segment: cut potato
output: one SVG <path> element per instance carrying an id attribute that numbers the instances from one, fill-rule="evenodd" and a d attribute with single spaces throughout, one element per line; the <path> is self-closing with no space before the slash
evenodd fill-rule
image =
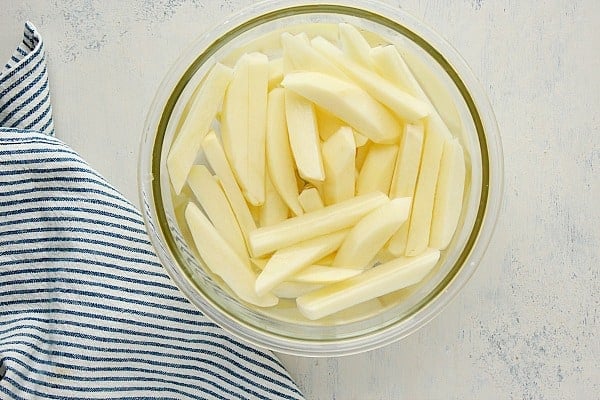
<path id="1" fill-rule="evenodd" d="M 295 299 L 300 296 L 307 294 L 323 287 L 323 285 L 319 284 L 299 282 L 282 282 L 272 289 L 272 293 L 279 298 L 284 299 Z"/>
<path id="2" fill-rule="evenodd" d="M 409 215 L 408 219 L 398 230 L 390 239 L 387 245 L 387 249 L 393 256 L 398 257 L 403 256 L 406 252 L 406 247 L 408 238 L 409 224 L 412 211 Z"/>
<path id="3" fill-rule="evenodd" d="M 292 35 L 286 32 L 281 35 L 281 40 L 284 57 L 285 73 L 296 71 L 312 71 L 319 72 L 340 78 L 347 79 L 344 73 L 330 61 L 313 48 L 310 43 L 307 36 L 298 36 Z"/>
<path id="4" fill-rule="evenodd" d="M 419 86 L 436 109 L 441 119 L 451 132 L 461 132 L 463 128 L 461 118 L 458 112 L 452 95 L 448 90 L 447 84 L 443 82 L 436 76 L 428 65 L 415 54 L 407 49 L 401 49 L 402 56 L 409 67 Z"/>
<path id="5" fill-rule="evenodd" d="M 209 131 L 212 123 L 223 100 L 224 95 L 232 77 L 232 70 L 224 65 L 217 63 L 209 73 L 202 85 L 193 98 L 190 109 L 170 149 L 167 159 L 167 168 L 172 185 L 176 194 L 180 194 L 181 190 L 185 183 L 190 170 L 195 160 L 201 145 L 202 140 Z"/>
<path id="6" fill-rule="evenodd" d="M 445 142 L 440 167 L 433 211 L 433 216 L 429 244 L 432 247 L 442 250 L 448 246 L 456 229 L 461 212 L 465 180 L 465 166 L 463 150 L 457 139 L 453 139 Z"/>
<path id="7" fill-rule="evenodd" d="M 244 237 L 229 202 L 220 185 L 207 168 L 203 165 L 194 165 L 191 170 L 188 177 L 188 184 L 192 190 L 196 198 L 219 233 L 224 239 L 242 259 L 247 258 L 248 256 Z"/>
<path id="8" fill-rule="evenodd" d="M 398 155 L 390 189 L 390 198 L 403 197 L 413 197 L 418 177 L 421 160 L 424 135 L 424 128 L 422 124 L 417 125 L 407 124 L 399 148 Z M 399 230 L 392 236 L 387 246 L 388 251 L 395 256 L 405 255 L 408 236 L 409 221 L 401 226 Z"/>
<path id="9" fill-rule="evenodd" d="M 271 91 L 279 86 L 283 78 L 283 58 L 281 57 L 269 60 L 269 71 L 268 90 Z"/>
<path id="10" fill-rule="evenodd" d="M 278 298 L 271 294 L 258 295 L 255 290 L 256 277 L 247 258 L 243 259 L 229 246 L 202 212 L 196 205 L 190 202 L 185 211 L 185 218 L 190 230 L 198 252 L 209 269 L 221 278 L 234 293 L 245 302 L 261 307 L 270 307 L 278 304 Z"/>
<path id="11" fill-rule="evenodd" d="M 369 44 L 359 31 L 352 25 L 347 23 L 339 23 L 339 35 L 342 48 L 347 57 L 358 64 L 366 68 L 372 69 L 372 62 L 370 54 L 371 48 Z"/>
<path id="12" fill-rule="evenodd" d="M 268 292 L 280 283 L 285 281 L 290 277 L 303 268 L 309 266 L 319 259 L 334 251 L 339 247 L 348 231 L 342 231 L 315 238 L 284 248 L 277 250 L 272 256 L 262 271 L 257 278 L 255 285 L 256 293 L 262 295 Z"/>
<path id="13" fill-rule="evenodd" d="M 408 218 L 411 205 L 411 198 L 396 198 L 374 210 L 362 218 L 351 230 L 338 250 L 332 266 L 343 266 L 349 268 L 366 268 L 377 253 L 381 250 L 391 237 Z"/>
<path id="14" fill-rule="evenodd" d="M 191 168 L 198 155 L 202 141 L 202 136 L 199 131 L 191 130 L 180 133 L 171 146 L 167 160 L 167 169 L 171 183 L 176 194 L 180 194 Z"/>
<path id="15" fill-rule="evenodd" d="M 370 53 L 375 69 L 382 77 L 413 96 L 425 101 L 429 102 L 428 98 L 414 77 L 408 66 L 394 45 L 387 45 L 385 46 L 375 47 L 371 49 Z"/>
<path id="16" fill-rule="evenodd" d="M 376 68 L 382 77 L 395 84 L 414 96 L 430 104 L 433 108 L 433 112 L 438 113 L 451 132 L 460 132 L 462 128 L 462 123 L 451 96 L 445 87 L 431 72 L 429 67 L 414 54 L 404 48 L 402 56 L 395 45 L 389 45 L 371 49 L 371 55 Z M 409 68 L 408 61 L 411 64 Z"/>
<path id="17" fill-rule="evenodd" d="M 305 268 L 291 277 L 290 276 L 290 281 L 295 282 L 319 284 L 327 284 L 337 282 L 348 279 L 361 273 L 361 270 L 353 268 L 348 268 L 325 266 L 315 264 Z"/>
<path id="18" fill-rule="evenodd" d="M 296 183 L 295 170 L 295 166 L 292 153 L 290 146 L 285 113 L 285 104 L 284 89 L 278 88 L 270 92 L 268 96 L 268 115 L 266 139 L 266 151 L 268 171 L 273 184 L 284 201 L 295 215 L 302 215 L 303 211 L 298 200 L 298 191 Z"/>
<path id="19" fill-rule="evenodd" d="M 388 202 L 389 198 L 383 193 L 375 192 L 366 195 L 360 196 L 299 216 L 290 218 L 278 224 L 268 227 L 262 227 L 250 233 L 249 240 L 251 253 L 254 257 L 258 257 L 305 240 L 328 234 L 351 226 L 357 222 L 360 218 L 374 209 Z"/>
<path id="20" fill-rule="evenodd" d="M 299 194 L 298 198 L 302 206 L 304 211 L 308 213 L 314 211 L 324 208 L 324 204 L 322 200 L 318 190 L 314 187 L 307 187 Z"/>
<path id="21" fill-rule="evenodd" d="M 285 75 L 282 86 L 296 93 L 328 111 L 374 142 L 383 143 L 392 143 L 400 137 L 400 129 L 397 119 L 382 105 L 375 100 L 366 92 L 355 84 L 318 72 L 296 72 Z"/>
<path id="22" fill-rule="evenodd" d="M 341 127 L 338 131 L 323 143 L 322 148 L 323 160 L 326 178 L 324 184 L 323 191 L 325 204 L 330 205 L 352 198 L 355 194 L 355 164 L 356 150 L 353 130 L 348 127 Z"/>
<path id="23" fill-rule="evenodd" d="M 256 229 L 256 224 L 234 176 L 220 143 L 214 132 L 210 132 L 204 139 L 202 143 L 202 148 L 210 166 L 219 178 L 224 192 L 228 199 L 235 216 L 244 236 L 247 240 L 250 232 Z"/>
<path id="24" fill-rule="evenodd" d="M 398 150 L 398 146 L 373 143 L 370 147 L 368 154 L 366 156 L 356 183 L 356 193 L 360 195 L 378 191 L 385 193 L 389 192 L 394 170 L 394 165 L 396 161 Z"/>
<path id="25" fill-rule="evenodd" d="M 285 109 L 289 139 L 293 156 L 299 173 L 304 180 L 323 181 L 325 177 L 322 160 L 320 143 L 314 107 L 309 101 L 290 90 L 285 90 Z"/>
<path id="26" fill-rule="evenodd" d="M 267 96 L 269 72 L 269 65 L 268 58 L 262 53 L 250 53 L 241 57 L 235 67 L 233 77 L 226 94 L 223 105 L 221 131 L 224 149 L 242 191 L 249 203 L 255 206 L 259 206 L 264 202 L 265 192 L 265 144 L 267 109 Z"/>
<path id="27" fill-rule="evenodd" d="M 425 117 L 431 113 L 431 107 L 425 102 L 403 91 L 374 72 L 357 64 L 344 55 L 340 49 L 330 42 L 320 37 L 315 37 L 311 42 L 312 46 L 324 56 L 330 60 L 339 68 L 349 76 L 360 86 L 370 94 L 374 98 L 393 111 L 396 116 L 407 122 L 415 122 Z"/>
<path id="28" fill-rule="evenodd" d="M 347 125 L 346 123 L 322 108 L 317 106 L 315 108 L 315 112 L 317 120 L 319 135 L 322 141 L 326 141 L 342 127 Z"/>
<path id="29" fill-rule="evenodd" d="M 389 193 L 390 198 L 403 197 L 413 197 L 420 166 L 424 136 L 424 128 L 422 124 L 417 125 L 407 124 L 400 143 Z"/>
<path id="30" fill-rule="evenodd" d="M 322 141 L 326 141 L 342 127 L 347 127 L 346 123 L 328 112 L 319 107 L 315 107 L 318 128 L 319 130 L 319 135 Z M 367 137 L 357 132 L 353 131 L 355 145 L 357 148 L 365 145 L 369 140 Z"/>
<path id="31" fill-rule="evenodd" d="M 320 320 L 323 324 L 332 325 L 332 324 L 339 325 L 343 325 L 354 322 L 361 321 L 374 316 L 380 312 L 384 308 L 382 302 L 377 298 L 357 304 L 350 308 L 342 310 Z"/>
<path id="32" fill-rule="evenodd" d="M 259 207 L 259 226 L 267 226 L 275 224 L 287 219 L 290 210 L 273 185 L 270 178 L 267 173 L 265 183 L 266 181 L 266 188 L 265 201 L 263 205 Z"/>
<path id="33" fill-rule="evenodd" d="M 428 246 L 432 220 L 435 195 L 437 184 L 441 158 L 445 142 L 453 138 L 446 127 L 438 116 L 435 114 L 429 118 L 426 128 L 421 165 L 414 197 L 414 201 L 410 221 L 405 256 L 416 256 L 425 250 Z"/>
<path id="34" fill-rule="evenodd" d="M 431 271 L 439 259 L 440 254 L 438 249 L 429 249 L 418 257 L 406 258 L 399 258 L 373 268 L 355 277 L 336 283 L 327 286 L 297 298 L 296 302 L 299 310 L 305 317 L 311 320 L 316 320 L 358 304 L 418 283 Z"/>

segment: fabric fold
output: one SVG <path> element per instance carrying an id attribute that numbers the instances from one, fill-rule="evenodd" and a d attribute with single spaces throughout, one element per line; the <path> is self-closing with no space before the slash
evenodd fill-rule
<path id="1" fill-rule="evenodd" d="M 24 32 L 23 39 L 9 60 L 0 72 L 0 127 L 10 127 L 36 131 L 53 136 L 54 131 L 48 74 L 46 66 L 44 45 L 39 33 L 32 23 L 26 22 Z"/>

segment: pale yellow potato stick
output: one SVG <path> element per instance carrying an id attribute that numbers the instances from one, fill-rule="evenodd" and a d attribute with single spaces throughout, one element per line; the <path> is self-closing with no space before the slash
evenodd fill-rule
<path id="1" fill-rule="evenodd" d="M 261 205 L 264 201 L 265 191 L 265 144 L 267 109 L 267 98 L 269 67 L 268 58 L 262 53 L 250 53 L 241 57 L 236 64 L 232 81 L 229 86 L 223 104 L 221 130 L 224 149 L 235 176 L 242 191 L 248 202 L 255 206 Z"/>
<path id="2" fill-rule="evenodd" d="M 232 70 L 221 64 L 216 64 L 201 84 L 202 85 L 191 101 L 191 107 L 170 149 L 167 159 L 167 168 L 172 185 L 176 194 L 179 194 L 186 181 L 189 172 L 195 160 L 203 139 L 208 132 L 222 102 L 227 88 L 232 78 Z"/>
<path id="3" fill-rule="evenodd" d="M 337 132 L 324 142 L 322 146 L 323 160 L 326 178 L 323 187 L 323 197 L 325 204 L 330 205 L 354 197 L 355 193 L 355 166 L 356 150 L 353 130 L 348 127 L 340 127 Z"/>
<path id="4" fill-rule="evenodd" d="M 417 257 L 402 257 L 380 265 L 349 279 L 323 287 L 297 298 L 296 302 L 300 312 L 309 319 L 316 320 L 361 303 L 398 290 L 418 283 L 430 272 L 439 259 L 439 249 L 430 249 Z"/>
<path id="5" fill-rule="evenodd" d="M 446 248 L 450 242 L 457 227 L 462 207 L 463 196 L 465 180 L 465 164 L 463 150 L 457 139 L 453 139 L 445 143 L 441 161 L 435 198 L 429 244 L 429 246 L 442 250 Z"/>
<path id="6" fill-rule="evenodd" d="M 261 227 L 249 234 L 249 241 L 252 256 L 259 257 L 284 247 L 290 246 L 296 243 L 313 238 L 335 232 L 353 225 L 363 216 L 372 210 L 388 202 L 389 198 L 383 193 L 376 192 L 360 196 L 299 216 L 290 218 L 278 224 L 267 227 Z"/>
<path id="7" fill-rule="evenodd" d="M 383 247 L 390 238 L 408 218 L 411 204 L 411 197 L 392 199 L 390 202 L 379 207 L 363 217 L 351 230 L 338 250 L 332 266 L 352 268 L 367 268 L 370 262 Z"/>
<path id="8" fill-rule="evenodd" d="M 222 184 L 223 190 L 227 197 L 246 240 L 248 240 L 248 236 L 250 232 L 256 229 L 256 224 L 234 176 L 220 143 L 214 132 L 210 132 L 204 139 L 202 143 L 202 149 L 210 165 Z"/>
<path id="9" fill-rule="evenodd" d="M 378 102 L 360 87 L 353 83 L 318 72 L 296 72 L 287 74 L 282 82 L 282 86 L 309 100 L 345 122 L 363 135 L 375 142 L 382 143 L 392 143 L 400 137 L 400 127 L 397 120 L 387 108 Z"/>
<path id="10" fill-rule="evenodd" d="M 374 98 L 393 111 L 396 116 L 408 122 L 415 122 L 425 117 L 431 113 L 432 109 L 429 104 L 405 92 L 381 77 L 376 73 L 354 62 L 343 54 L 343 52 L 335 45 L 321 37 L 316 37 L 311 42 L 312 46 L 324 56 L 331 60 L 334 64 L 351 78 Z"/>
<path id="11" fill-rule="evenodd" d="M 266 293 L 282 282 L 286 280 L 297 272 L 337 249 L 345 238 L 347 231 L 341 231 L 301 242 L 291 246 L 277 250 L 269 260 L 256 280 L 255 287 L 257 293 L 261 295 Z"/>
<path id="12" fill-rule="evenodd" d="M 228 200 L 221 186 L 204 165 L 194 165 L 191 170 L 188 177 L 188 183 L 196 198 L 219 233 L 223 238 L 235 251 L 241 258 L 247 258 L 248 256 L 244 237 Z"/>
<path id="13" fill-rule="evenodd" d="M 244 301 L 262 307 L 270 307 L 278 304 L 278 298 L 271 294 L 257 295 L 255 288 L 256 275 L 252 270 L 249 260 L 240 258 L 220 235 L 215 228 L 195 204 L 189 203 L 185 211 L 185 218 L 188 225 L 198 252 L 208 268 L 222 279 L 235 294 Z"/>
<path id="14" fill-rule="evenodd" d="M 312 103 L 292 91 L 285 89 L 285 112 L 290 144 L 299 175 L 305 180 L 322 181 L 325 179 L 322 160 L 321 149 L 314 107 Z"/>

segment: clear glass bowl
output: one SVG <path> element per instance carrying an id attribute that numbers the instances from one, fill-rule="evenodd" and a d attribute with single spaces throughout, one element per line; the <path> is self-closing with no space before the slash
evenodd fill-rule
<path id="1" fill-rule="evenodd" d="M 187 298 L 205 314 L 225 329 L 250 343 L 284 353 L 308 356 L 346 355 L 370 350 L 393 342 L 417 330 L 439 313 L 460 290 L 476 269 L 493 232 L 501 202 L 503 171 L 501 144 L 496 121 L 488 100 L 470 69 L 454 49 L 431 29 L 405 12 L 376 2 L 351 0 L 329 2 L 278 0 L 256 4 L 222 22 L 195 41 L 174 65 L 162 83 L 148 113 L 140 152 L 139 183 L 143 214 L 151 240 L 164 267 Z M 345 21 L 374 34 L 370 40 L 398 44 L 431 70 L 430 89 L 443 91 L 445 98 L 455 105 L 446 114 L 448 125 L 458 125 L 455 129 L 467 156 L 467 176 L 462 216 L 452 242 L 431 274 L 419 285 L 382 297 L 379 308 L 355 307 L 334 317 L 312 322 L 300 319 L 292 304 L 284 302 L 274 310 L 253 308 L 239 302 L 215 281 L 196 258 L 185 223 L 178 220 L 179 210 L 185 205 L 183 198 L 173 196 L 166 171 L 165 159 L 181 116 L 195 88 L 215 62 L 234 59 L 249 42 L 267 34 L 262 46 L 269 48 L 269 38 L 278 30 L 295 30 L 301 25 L 319 23 L 334 24 Z"/>

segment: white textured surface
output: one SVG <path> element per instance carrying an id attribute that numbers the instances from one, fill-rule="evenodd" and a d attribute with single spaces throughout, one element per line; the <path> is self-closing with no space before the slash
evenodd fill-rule
<path id="1" fill-rule="evenodd" d="M 386 2 L 406 9 L 435 28 L 461 52 L 488 93 L 502 133 L 505 155 L 506 195 L 497 232 L 478 272 L 446 311 L 419 332 L 398 343 L 366 354 L 336 359 L 305 359 L 282 355 L 282 359 L 310 399 L 455 399 L 474 398 L 497 399 L 600 399 L 600 351 L 599 318 L 600 216 L 598 209 L 600 174 L 600 2 L 595 0 L 563 1 L 406 0 Z M 80 0 L 0 1 L 0 60 L 9 57 L 20 37 L 24 22 L 31 19 L 46 39 L 57 136 L 71 145 L 131 200 L 136 202 L 136 157 L 145 114 L 160 81 L 177 55 L 209 26 L 251 1 L 152 0 L 106 1 Z"/>

